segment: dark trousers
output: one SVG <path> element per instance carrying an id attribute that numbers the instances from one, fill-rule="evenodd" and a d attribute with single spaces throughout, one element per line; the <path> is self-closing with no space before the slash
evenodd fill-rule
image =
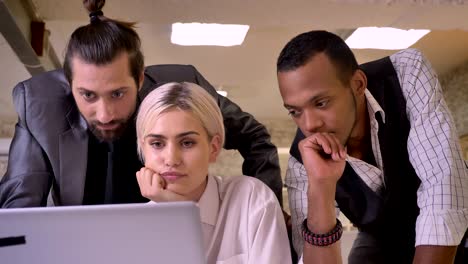
<path id="1" fill-rule="evenodd" d="M 384 259 L 383 255 L 378 242 L 375 238 L 367 233 L 359 232 L 354 242 L 351 250 L 348 257 L 348 264 L 373 264 L 388 263 L 388 259 Z M 466 232 L 461 244 L 458 248 L 455 258 L 454 264 L 468 264 L 468 248 L 466 245 L 468 237 L 468 232 Z"/>
<path id="2" fill-rule="evenodd" d="M 358 233 L 351 249 L 348 258 L 348 264 L 376 264 L 385 263 L 383 260 L 383 255 L 377 241 L 374 237 L 367 233 L 363 232 L 358 232 Z"/>
<path id="3" fill-rule="evenodd" d="M 464 264 L 468 263 L 468 230 L 467 230 L 457 250 L 456 256 L 455 259 L 454 264 Z"/>

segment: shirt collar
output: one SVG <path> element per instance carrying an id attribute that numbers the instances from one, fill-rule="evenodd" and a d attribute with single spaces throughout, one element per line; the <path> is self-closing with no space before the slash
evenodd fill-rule
<path id="1" fill-rule="evenodd" d="M 219 209 L 220 200 L 219 195 L 219 189 L 218 184 L 216 180 L 213 176 L 208 176 L 208 180 L 207 185 L 204 192 L 200 198 L 198 204 L 200 211 L 201 222 L 210 225 L 214 226 L 217 220 Z"/>
<path id="2" fill-rule="evenodd" d="M 383 123 L 385 123 L 385 113 L 381 106 L 380 105 L 373 96 L 368 90 L 369 89 L 365 89 L 365 95 L 367 103 L 369 115 L 371 118 L 375 118 L 376 114 L 379 113 L 380 113 L 382 120 Z"/>

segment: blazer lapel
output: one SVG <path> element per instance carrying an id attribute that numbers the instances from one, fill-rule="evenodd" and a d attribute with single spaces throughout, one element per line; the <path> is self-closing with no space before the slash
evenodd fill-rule
<path id="1" fill-rule="evenodd" d="M 88 149 L 88 143 L 87 124 L 76 108 L 74 108 L 66 115 L 71 128 L 60 135 L 59 143 L 60 165 L 60 178 L 59 183 L 61 192 L 60 195 L 61 204 L 68 205 L 81 205 L 83 200 L 84 191 L 86 176 Z"/>

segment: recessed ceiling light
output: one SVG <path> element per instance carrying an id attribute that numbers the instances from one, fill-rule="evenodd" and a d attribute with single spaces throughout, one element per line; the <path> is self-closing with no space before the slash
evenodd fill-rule
<path id="1" fill-rule="evenodd" d="M 347 45 L 351 48 L 356 49 L 376 49 L 395 50 L 408 48 L 415 43 L 421 38 L 430 32 L 430 30 L 422 29 L 413 29 L 405 30 L 387 27 L 362 27 L 355 30 L 346 40 Z"/>
<path id="2" fill-rule="evenodd" d="M 222 90 L 218 90 L 217 93 L 224 97 L 227 97 L 228 94 L 227 91 Z"/>
<path id="3" fill-rule="evenodd" d="M 217 46 L 233 46 L 242 44 L 249 29 L 248 25 L 223 24 L 205 23 L 174 23 L 172 26 L 171 42 L 174 44 L 189 46 L 200 46 L 204 45 Z"/>
<path id="4" fill-rule="evenodd" d="M 227 97 L 228 93 L 228 91 L 229 90 L 225 89 L 225 85 L 217 85 L 213 86 L 217 88 L 215 88 L 217 93 L 222 96 L 225 97 Z"/>

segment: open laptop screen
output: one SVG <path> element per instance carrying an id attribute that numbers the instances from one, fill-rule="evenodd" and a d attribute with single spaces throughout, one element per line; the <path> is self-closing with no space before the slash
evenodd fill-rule
<path id="1" fill-rule="evenodd" d="M 203 241 L 198 207 L 192 202 L 172 202 L 166 203 L 82 206 L 74 206 L 39 208 L 6 209 L 0 210 L 0 255 L 1 263 L 29 264 L 34 263 L 67 263 L 71 264 L 82 263 L 204 263 Z"/>

